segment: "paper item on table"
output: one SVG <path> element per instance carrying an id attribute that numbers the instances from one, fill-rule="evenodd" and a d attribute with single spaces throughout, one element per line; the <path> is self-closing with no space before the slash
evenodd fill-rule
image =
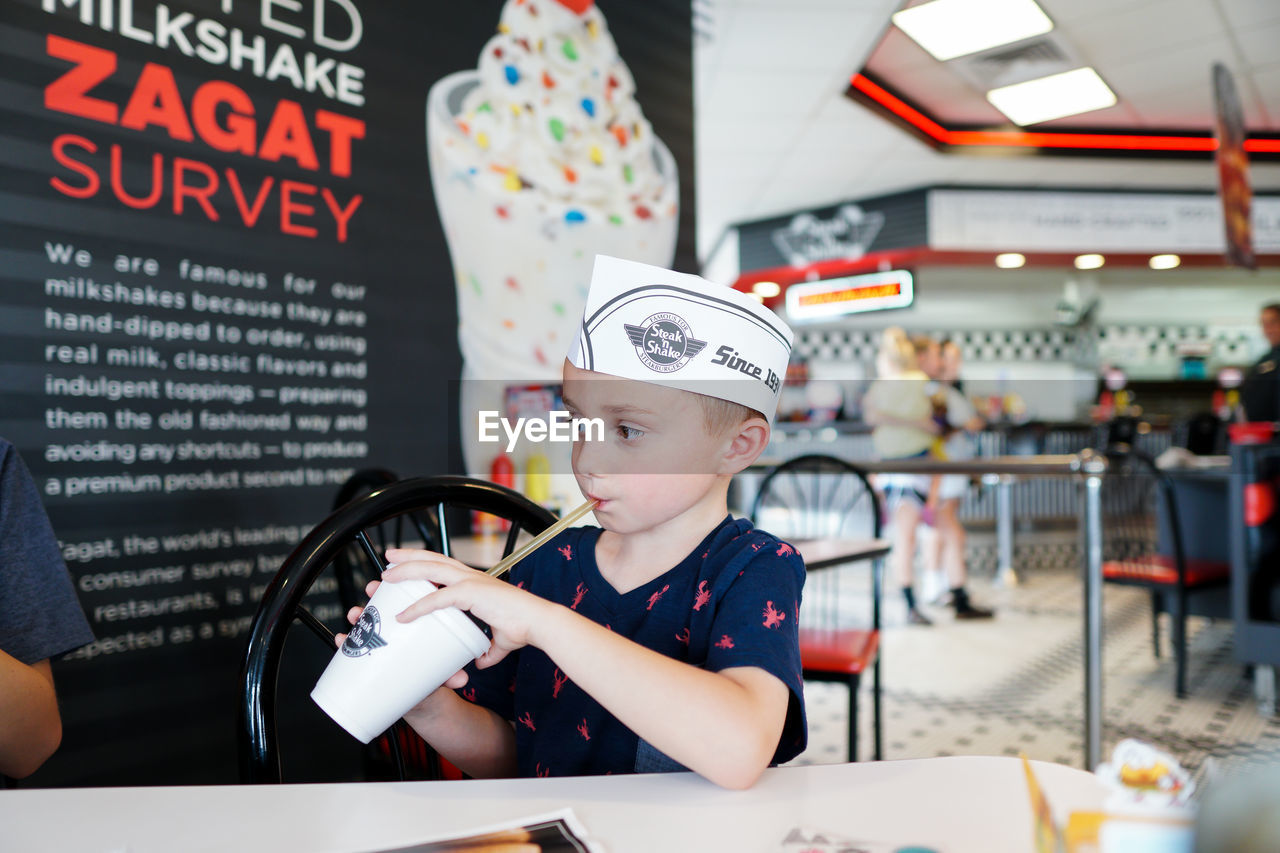
<path id="1" fill-rule="evenodd" d="M 902 853 L 906 851 L 913 853 L 945 853 L 944 849 L 935 845 L 924 845 L 917 843 L 888 842 L 859 840 L 828 832 L 807 827 L 795 827 L 785 837 L 780 848 L 781 853 Z"/>
<path id="2" fill-rule="evenodd" d="M 1020 755 L 1026 776 L 1033 820 L 1033 840 L 1036 853 L 1055 853 L 1064 847 L 1062 834 L 1054 822 L 1051 808 L 1047 798 L 1040 786 L 1027 757 L 1025 753 Z"/>
<path id="3" fill-rule="evenodd" d="M 1023 759 L 1033 814 L 1034 850 L 1042 853 L 1191 853 L 1193 841 L 1193 807 L 1189 800 L 1194 787 L 1184 769 L 1168 754 L 1140 741 L 1126 740 L 1118 744 L 1110 762 L 1099 765 L 1096 774 L 1103 786 L 1111 791 L 1102 811 L 1073 811 L 1063 826 L 1055 824 L 1050 806 L 1025 755 Z"/>
<path id="4" fill-rule="evenodd" d="M 1108 812 L 1124 811 L 1180 817 L 1194 815 L 1193 797 L 1195 785 L 1189 773 L 1168 753 L 1144 742 L 1134 739 L 1124 739 L 1115 747 L 1110 761 L 1097 766 L 1096 774 L 1110 792 L 1106 805 Z"/>
<path id="5" fill-rule="evenodd" d="M 391 848 L 378 848 L 365 853 L 467 853 L 577 853 L 605 853 L 606 848 L 590 837 L 572 809 L 567 809 L 474 828 L 463 832 L 430 837 L 417 843 Z"/>

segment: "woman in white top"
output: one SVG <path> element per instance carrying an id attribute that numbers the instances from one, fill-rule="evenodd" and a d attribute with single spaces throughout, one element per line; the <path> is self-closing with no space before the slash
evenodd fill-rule
<path id="1" fill-rule="evenodd" d="M 925 389 L 929 379 L 918 367 L 913 344 L 901 328 L 891 327 L 885 330 L 877 358 L 877 379 L 871 384 L 862 400 L 863 420 L 873 427 L 872 441 L 876 454 L 882 459 L 897 459 L 927 456 L 939 430 L 932 417 L 932 405 Z M 893 529 L 893 545 L 890 560 L 908 607 L 908 620 L 914 624 L 932 624 L 916 606 L 913 587 L 913 567 L 916 544 L 916 530 L 931 485 L 928 475 L 888 474 L 877 478 L 877 483 L 884 491 Z"/>

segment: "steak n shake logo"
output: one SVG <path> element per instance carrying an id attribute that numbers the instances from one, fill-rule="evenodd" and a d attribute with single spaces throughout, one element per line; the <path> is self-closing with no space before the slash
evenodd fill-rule
<path id="1" fill-rule="evenodd" d="M 359 657 L 368 654 L 374 649 L 388 646 L 387 642 L 379 633 L 381 620 L 377 608 L 373 606 L 366 606 L 357 622 L 348 634 L 341 648 L 343 654 L 350 657 Z"/>
<path id="2" fill-rule="evenodd" d="M 810 213 L 799 214 L 785 227 L 774 230 L 771 235 L 772 242 L 793 267 L 803 267 L 820 261 L 836 259 L 857 259 L 865 255 L 886 221 L 882 211 L 865 211 L 856 204 L 847 204 L 840 207 L 830 219 L 822 220 Z"/>
<path id="3" fill-rule="evenodd" d="M 637 354 L 642 363 L 655 372 L 670 373 L 680 369 L 705 348 L 706 342 L 691 337 L 689 324 L 680 316 L 667 312 L 660 312 L 649 316 L 638 326 L 623 324 L 631 344 L 636 347 Z"/>

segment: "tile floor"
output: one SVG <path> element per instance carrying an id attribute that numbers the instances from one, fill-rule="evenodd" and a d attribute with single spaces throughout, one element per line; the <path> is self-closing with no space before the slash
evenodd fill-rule
<path id="1" fill-rule="evenodd" d="M 997 609 L 994 621 L 955 622 L 945 608 L 926 608 L 938 619 L 933 627 L 908 626 L 899 592 L 886 596 L 882 671 L 884 675 L 884 750 L 888 759 L 970 754 L 1017 755 L 1083 767 L 1082 587 L 1072 538 L 1048 534 L 1019 539 L 1019 584 L 1012 587 L 994 587 L 989 576 L 979 573 L 969 583 L 974 601 Z M 1173 661 L 1167 622 L 1162 626 L 1163 656 L 1157 661 L 1152 655 L 1149 597 L 1142 589 L 1104 586 L 1104 759 L 1121 738 L 1136 737 L 1166 748 L 1198 778 L 1280 761 L 1280 716 L 1262 716 L 1243 666 L 1232 659 L 1230 622 L 1194 618 L 1189 621 L 1188 699 L 1179 700 L 1173 694 Z M 795 763 L 827 763 L 846 759 L 846 688 L 811 682 L 805 685 L 810 729 L 809 747 Z M 841 612 L 869 612 L 869 576 L 865 567 L 841 568 Z M 871 684 L 869 676 L 862 684 L 860 711 L 860 756 L 871 756 Z M 975 535 L 972 552 L 979 555 L 991 544 Z M 810 583 L 816 601 L 820 581 L 814 575 Z"/>

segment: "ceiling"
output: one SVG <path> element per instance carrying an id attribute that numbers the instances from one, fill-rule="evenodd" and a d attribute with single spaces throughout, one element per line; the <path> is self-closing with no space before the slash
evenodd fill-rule
<path id="1" fill-rule="evenodd" d="M 1217 177 L 1213 161 L 1035 155 L 992 150 L 942 154 L 844 95 L 851 76 L 865 66 L 945 123 L 1009 126 L 975 87 L 890 26 L 890 14 L 906 4 L 898 0 L 694 0 L 699 35 L 695 43 L 695 83 L 699 256 L 707 262 L 732 224 L 915 187 L 940 184 L 1214 189 Z M 1053 35 L 1078 58 L 1095 67 L 1119 97 L 1115 107 L 1034 127 L 1080 126 L 1207 130 L 1213 126 L 1209 66 L 1219 60 L 1234 72 L 1249 131 L 1276 133 L 1280 124 L 1280 0 L 1038 0 L 1055 24 Z M 1255 191 L 1280 191 L 1280 162 L 1251 163 L 1250 172 Z"/>

